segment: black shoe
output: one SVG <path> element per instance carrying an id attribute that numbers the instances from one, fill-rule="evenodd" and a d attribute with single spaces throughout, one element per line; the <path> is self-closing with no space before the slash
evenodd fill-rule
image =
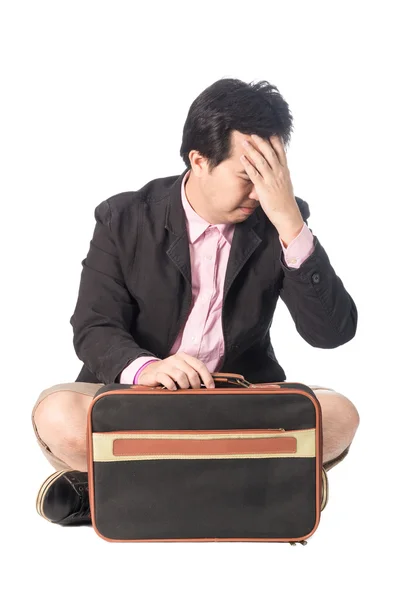
<path id="1" fill-rule="evenodd" d="M 37 512 L 48 521 L 62 525 L 91 525 L 88 486 L 88 473 L 74 470 L 64 470 L 55 472 L 45 480 L 40 489 L 37 497 L 36 504 Z"/>

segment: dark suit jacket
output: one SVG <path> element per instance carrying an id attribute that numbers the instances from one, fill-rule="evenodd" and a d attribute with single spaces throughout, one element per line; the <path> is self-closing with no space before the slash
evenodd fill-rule
<path id="1" fill-rule="evenodd" d="M 142 356 L 166 358 L 190 312 L 192 296 L 189 246 L 181 195 L 181 183 L 187 169 L 181 175 L 154 179 L 137 191 L 121 193 L 101 202 L 94 210 L 96 222 L 88 253 L 83 262 L 78 298 L 70 323 L 73 328 L 73 343 L 78 358 L 84 363 L 76 381 L 116 383 L 121 372 L 132 360 Z M 315 235 L 313 254 L 297 269 L 286 267 L 277 231 L 260 206 L 247 220 L 236 225 L 224 285 L 222 316 L 225 347 L 224 363 L 219 371 L 239 373 L 252 382 L 284 381 L 287 377 L 276 359 L 270 339 L 270 328 L 278 298 L 282 298 L 289 310 L 299 334 L 313 347 L 334 348 L 352 340 L 357 328 L 357 309 L 341 280 L 336 274 L 322 245 Z M 306 224 L 310 214 L 307 202 L 295 197 Z"/>

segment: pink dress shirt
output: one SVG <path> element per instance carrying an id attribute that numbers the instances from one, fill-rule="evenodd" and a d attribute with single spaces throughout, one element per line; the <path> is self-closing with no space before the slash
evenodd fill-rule
<path id="1" fill-rule="evenodd" d="M 223 361 L 224 347 L 221 318 L 224 280 L 234 231 L 235 224 L 223 224 L 211 225 L 195 212 L 188 201 L 185 192 L 185 183 L 190 171 L 183 178 L 181 190 L 182 204 L 185 212 L 189 243 L 192 279 L 193 307 L 171 350 L 171 355 L 182 351 L 201 360 L 207 367 L 210 372 L 217 372 Z M 302 230 L 294 240 L 285 248 L 281 239 L 280 240 L 286 265 L 291 268 L 298 268 L 313 253 L 313 234 L 304 222 Z M 137 383 L 140 372 L 151 362 L 159 359 L 146 357 L 138 357 L 121 372 L 120 383 L 125 384 Z"/>

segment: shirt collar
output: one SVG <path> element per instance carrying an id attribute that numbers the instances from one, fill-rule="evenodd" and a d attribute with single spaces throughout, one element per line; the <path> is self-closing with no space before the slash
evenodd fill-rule
<path id="1" fill-rule="evenodd" d="M 181 190 L 182 204 L 185 212 L 187 228 L 189 239 L 192 244 L 204 233 L 206 229 L 213 226 L 194 211 L 186 196 L 185 189 L 185 184 L 190 172 L 190 168 L 182 180 Z M 233 234 L 234 234 L 235 224 L 217 224 L 215 225 L 230 245 L 232 244 Z"/>

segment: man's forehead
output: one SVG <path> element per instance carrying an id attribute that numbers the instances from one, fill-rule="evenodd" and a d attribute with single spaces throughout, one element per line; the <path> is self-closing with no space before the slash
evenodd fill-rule
<path id="1" fill-rule="evenodd" d="M 251 135 L 249 134 L 244 134 L 240 132 L 236 131 L 234 131 L 233 130 L 231 139 L 232 147 L 242 154 L 243 150 L 243 146 L 242 143 L 246 140 L 250 142 L 252 141 Z"/>

